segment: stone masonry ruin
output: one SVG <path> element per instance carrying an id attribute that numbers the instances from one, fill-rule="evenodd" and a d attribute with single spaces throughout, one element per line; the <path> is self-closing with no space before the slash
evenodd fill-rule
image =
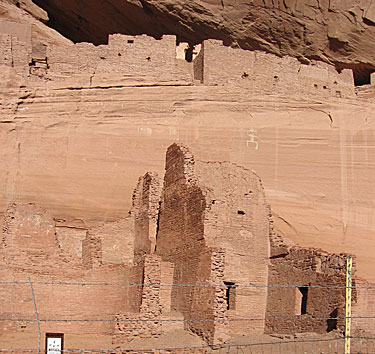
<path id="1" fill-rule="evenodd" d="M 54 46 L 48 46 L 33 39 L 32 26 L 1 19 L 0 24 L 1 31 L 0 40 L 0 65 L 13 67 L 18 75 L 26 79 L 58 87 L 59 82 L 68 80 L 72 88 L 77 87 L 95 88 L 120 86 L 125 84 L 140 85 L 158 84 L 167 85 L 202 85 L 206 86 L 235 85 L 255 92 L 287 94 L 300 93 L 329 97 L 354 97 L 354 85 L 353 72 L 348 68 L 339 72 L 331 65 L 313 61 L 310 65 L 302 64 L 296 59 L 286 56 L 281 58 L 271 54 L 258 51 L 250 51 L 225 47 L 221 41 L 208 39 L 194 49 L 183 43 L 176 46 L 176 37 L 172 35 L 164 35 L 160 40 L 144 35 L 131 36 L 115 34 L 109 36 L 108 45 L 95 46 L 90 43 L 82 43 Z"/>
<path id="2" fill-rule="evenodd" d="M 128 216 L 120 220 L 88 228 L 66 225 L 62 226 L 47 212 L 32 204 L 10 204 L 4 214 L 1 234 L 0 273 L 4 281 L 24 281 L 27 273 L 35 283 L 35 292 L 40 318 L 65 319 L 65 322 L 42 322 L 42 332 L 49 332 L 111 334 L 115 344 L 121 346 L 137 338 L 159 337 L 162 333 L 183 329 L 193 332 L 210 344 L 222 343 L 232 337 L 250 334 L 276 333 L 291 334 L 302 332 L 324 333 L 334 330 L 342 331 L 345 302 L 345 254 L 333 254 L 310 248 L 303 248 L 274 233 L 271 212 L 266 202 L 260 178 L 253 172 L 230 162 L 196 162 L 193 155 L 185 145 L 175 143 L 167 149 L 164 180 L 150 172 L 141 177 L 134 192 L 132 208 Z M 6 318 L 33 318 L 34 311 L 27 282 L 0 288 L 0 297 Z M 362 288 L 355 290 L 353 296 L 353 314 L 364 316 L 368 311 L 373 301 Z M 0 331 L 35 331 L 35 322 L 1 321 Z M 84 283 L 108 283 L 107 287 L 73 285 Z M 106 318 L 111 321 L 84 323 L 75 320 L 93 320 Z M 365 281 L 354 276 L 354 283 L 365 285 Z M 290 321 L 276 321 L 281 317 L 291 317 Z M 113 283 L 134 284 L 130 286 L 117 286 Z M 50 281 L 70 283 L 52 285 Z M 257 319 L 250 321 L 237 321 L 244 318 Z M 358 330 L 362 329 L 362 322 L 357 322 Z M 329 321 L 315 320 L 329 317 Z M 329 286 L 323 289 L 313 285 Z"/>
<path id="3" fill-rule="evenodd" d="M 274 231 L 271 207 L 267 203 L 260 177 L 267 178 L 232 162 L 204 162 L 196 160 L 186 145 L 174 143 L 167 149 L 164 176 L 144 171 L 147 151 L 142 144 L 150 137 L 163 149 L 173 141 L 191 141 L 204 156 L 215 156 L 242 164 L 265 146 L 276 151 L 260 157 L 265 165 L 275 155 L 275 180 L 284 161 L 279 149 L 287 148 L 294 154 L 294 147 L 313 140 L 312 154 L 320 144 L 334 162 L 341 158 L 341 176 L 346 176 L 346 161 L 366 166 L 373 150 L 355 153 L 351 146 L 361 149 L 372 141 L 372 133 L 351 135 L 343 117 L 326 102 L 360 105 L 360 93 L 374 95 L 375 73 L 365 71 L 367 87 L 354 91 L 359 80 L 350 69 L 336 70 L 335 66 L 313 60 L 307 65 L 292 57 L 228 47 L 218 40 L 208 39 L 194 46 L 177 40 L 175 35 L 165 35 L 157 39 L 144 35 L 109 35 L 108 44 L 39 42 L 32 25 L 0 19 L 0 62 L 5 100 L 0 103 L 3 119 L 5 146 L 11 147 L 4 155 L 4 193 L 0 237 L 0 278 L 9 285 L 0 287 L 1 316 L 10 321 L 0 321 L 0 332 L 37 332 L 34 309 L 27 276 L 32 279 L 40 318 L 58 320 L 41 322 L 41 332 L 54 332 L 108 335 L 118 348 L 142 338 L 158 338 L 164 334 L 182 330 L 195 334 L 210 345 L 218 345 L 238 336 L 267 334 L 287 336 L 303 333 L 343 332 L 345 311 L 345 275 L 347 254 L 300 246 Z M 117 215 L 112 218 L 93 217 L 87 225 L 83 216 L 73 214 L 91 206 L 83 202 L 75 204 L 76 195 L 66 180 L 83 178 L 77 189 L 90 185 L 86 193 L 102 188 L 97 184 L 101 173 L 91 179 L 80 171 L 71 171 L 84 160 L 103 148 L 99 168 L 105 170 L 112 162 L 116 167 L 102 178 L 115 171 L 122 180 L 130 164 L 116 168 L 123 155 L 132 155 L 128 161 L 137 162 L 137 171 L 126 180 L 132 189 L 139 173 L 147 172 L 139 179 L 133 194 L 131 211 L 123 210 L 118 195 L 128 196 L 121 183 L 111 185 Z M 283 125 L 294 124 L 283 115 L 278 122 L 259 113 L 267 111 L 266 104 L 252 107 L 257 95 L 275 100 L 274 113 L 285 97 L 286 111 L 296 110 L 297 125 L 306 119 L 297 108 L 302 105 L 324 117 L 325 126 L 315 128 L 324 138 L 297 133 L 297 139 Z M 369 283 L 354 273 L 353 306 L 353 332 L 375 331 L 375 320 L 368 317 L 375 305 L 375 299 Z M 233 93 L 234 98 L 221 113 L 223 122 L 228 118 L 239 128 L 219 147 L 212 139 L 217 127 L 208 133 L 201 121 L 216 122 L 214 106 Z M 42 194 L 55 199 L 43 206 L 43 199 L 32 199 L 43 187 L 45 169 L 52 175 L 49 186 Z M 53 213 L 64 205 L 72 209 L 73 219 L 57 219 Z M 91 202 L 96 213 L 102 213 L 107 206 L 104 193 Z M 73 152 L 68 152 L 72 131 L 86 121 L 92 122 L 73 137 Z M 237 148 L 243 161 L 230 154 L 240 135 L 243 141 Z M 344 198 L 351 184 L 343 177 L 341 188 Z M 266 133 L 253 116 L 275 130 Z M 213 146 L 216 155 L 206 151 L 202 141 Z M 18 172 L 30 167 L 27 176 L 19 179 Z M 72 168 L 63 171 L 69 154 Z M 31 145 L 34 131 L 42 137 Z M 165 120 L 164 139 L 158 130 Z M 343 203 L 343 220 L 349 214 Z M 114 126 L 115 119 L 128 125 Z M 17 165 L 21 149 L 23 165 Z M 49 147 L 56 144 L 56 151 L 50 154 Z M 250 145 L 252 155 L 241 147 Z M 105 127 L 114 124 L 110 135 Z M 18 202 L 17 188 L 23 188 Z M 323 198 L 320 189 L 314 196 Z M 70 196 L 61 201 L 63 192 Z M 170 103 L 174 90 L 179 91 Z M 84 141 L 82 131 L 90 137 Z M 341 123 L 347 130 L 338 129 Z M 39 123 L 47 115 L 49 120 Z"/>

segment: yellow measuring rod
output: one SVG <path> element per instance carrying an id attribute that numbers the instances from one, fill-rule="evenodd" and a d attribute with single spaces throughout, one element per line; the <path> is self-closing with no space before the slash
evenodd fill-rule
<path id="1" fill-rule="evenodd" d="M 351 340 L 350 336 L 351 330 L 351 308 L 352 286 L 352 258 L 348 256 L 347 260 L 346 279 L 346 298 L 345 321 L 345 354 L 350 354 L 351 346 Z"/>

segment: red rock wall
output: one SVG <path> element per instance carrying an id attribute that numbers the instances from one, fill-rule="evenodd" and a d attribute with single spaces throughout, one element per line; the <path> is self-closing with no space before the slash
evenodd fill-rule
<path id="1" fill-rule="evenodd" d="M 131 212 L 134 217 L 135 222 L 134 227 L 135 232 L 134 249 L 136 257 L 141 257 L 145 254 L 150 254 L 155 253 L 157 226 L 158 228 L 159 205 L 161 194 L 161 181 L 156 173 L 147 173 L 142 177 L 140 177 L 136 188 L 133 195 L 133 203 Z"/>
<path id="2" fill-rule="evenodd" d="M 296 93 L 313 94 L 323 96 L 354 97 L 354 84 L 352 70 L 346 69 L 339 73 L 334 67 L 317 61 L 309 65 L 301 64 L 297 59 L 285 56 L 281 58 L 271 54 L 257 51 L 246 51 L 223 46 L 222 42 L 215 40 L 205 40 L 203 44 L 203 55 L 204 59 L 203 70 L 203 82 L 207 85 L 220 85 L 229 84 L 238 87 L 246 87 L 256 92 L 278 93 Z M 198 57 L 196 72 L 200 72 L 201 62 Z"/>
<path id="3" fill-rule="evenodd" d="M 102 243 L 99 237 L 90 236 L 90 230 L 83 242 L 82 251 L 82 258 L 77 256 L 68 246 L 66 249 L 60 248 L 59 241 L 55 231 L 55 223 L 52 217 L 43 210 L 31 204 L 25 205 L 12 204 L 8 209 L 4 217 L 1 239 L 0 261 L 1 265 L 1 281 L 28 281 L 29 275 L 33 283 L 36 302 L 43 332 L 88 333 L 112 334 L 114 329 L 114 314 L 122 310 L 134 311 L 137 307 L 135 292 L 136 287 L 112 285 L 92 285 L 84 283 L 128 283 L 136 281 L 136 270 L 129 266 L 129 262 L 103 265 L 102 256 Z M 2 306 L 2 316 L 17 319 L 36 319 L 29 284 L 18 284 L 0 285 L 0 295 Z M 2 331 L 15 330 L 36 331 L 36 322 L 2 321 L 1 325 Z M 79 284 L 43 284 L 39 282 L 66 282 Z M 116 236 L 121 237 L 121 233 Z"/>
<path id="4" fill-rule="evenodd" d="M 114 333 L 113 342 L 117 344 L 128 342 L 138 338 L 156 338 L 160 336 L 162 332 L 162 323 L 159 321 L 161 313 L 162 307 L 160 300 L 161 268 L 161 261 L 159 257 L 155 255 L 146 255 L 144 261 L 144 271 L 143 275 L 144 279 L 144 284 L 142 288 L 142 298 L 139 313 L 129 314 L 120 314 L 116 315 L 116 325 Z"/>
<path id="5" fill-rule="evenodd" d="M 195 286 L 174 287 L 172 291 L 172 308 L 182 313 L 186 319 L 194 319 L 186 325 L 193 331 L 209 342 L 221 342 L 232 336 L 248 333 L 263 333 L 267 292 L 265 288 L 249 289 L 240 286 L 250 282 L 266 284 L 268 277 L 269 237 L 269 221 L 263 191 L 258 178 L 252 173 L 235 165 L 227 163 L 207 163 L 195 162 L 193 156 L 185 146 L 173 144 L 167 151 L 165 176 L 160 215 L 159 230 L 157 237 L 157 253 L 165 260 L 175 265 L 174 284 L 207 284 L 212 286 L 206 287 Z M 227 302 L 225 282 L 232 282 L 237 285 L 235 299 L 236 307 L 227 310 Z M 245 322 L 231 321 L 238 317 L 256 317 L 262 320 L 256 322 L 251 321 Z"/>
<path id="6" fill-rule="evenodd" d="M 206 190 L 207 207 L 205 213 L 205 239 L 208 246 L 222 249 L 224 252 L 223 277 L 221 281 L 234 284 L 233 294 L 228 301 L 232 303 L 224 314 L 228 318 L 227 335 L 234 336 L 244 335 L 247 333 L 260 334 L 264 333 L 264 323 L 267 295 L 266 288 L 252 288 L 242 286 L 250 284 L 267 284 L 268 280 L 269 248 L 269 238 L 270 228 L 267 207 L 262 186 L 260 180 L 254 173 L 234 164 L 228 163 L 206 163 L 196 162 L 195 170 L 200 182 Z M 235 321 L 239 318 L 257 318 L 257 321 Z"/>
<path id="7" fill-rule="evenodd" d="M 275 320 L 266 320 L 266 333 L 289 333 L 310 332 L 325 333 L 336 329 L 342 331 L 344 327 L 345 305 L 346 265 L 346 255 L 329 254 L 321 251 L 293 246 L 288 246 L 273 239 L 271 243 L 271 263 L 270 268 L 267 309 L 267 318 L 275 318 Z M 305 292 L 304 285 L 312 287 L 307 289 L 307 298 L 305 311 L 302 310 L 302 292 Z M 357 294 L 354 289 L 352 299 L 354 305 L 357 300 Z M 326 319 L 339 317 L 342 319 Z"/>
<path id="8" fill-rule="evenodd" d="M 369 336 L 374 336 L 375 332 L 375 320 L 374 316 L 375 300 L 375 283 L 370 283 L 361 279 L 356 279 L 354 286 L 359 287 L 354 291 L 356 291 L 357 297 L 356 301 L 352 304 L 352 333 L 355 337 L 355 335 Z"/>

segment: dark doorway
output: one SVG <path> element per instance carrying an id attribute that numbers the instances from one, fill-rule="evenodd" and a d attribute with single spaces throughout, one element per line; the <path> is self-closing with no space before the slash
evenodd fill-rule
<path id="1" fill-rule="evenodd" d="M 226 296 L 227 306 L 227 310 L 234 310 L 235 308 L 235 290 L 236 288 L 235 283 L 231 282 L 224 282 L 224 283 L 226 287 Z"/>
<path id="2" fill-rule="evenodd" d="M 298 288 L 302 296 L 301 299 L 301 315 L 307 314 L 307 304 L 308 292 L 308 288 L 307 286 L 303 286 Z"/>
<path id="3" fill-rule="evenodd" d="M 360 68 L 355 68 L 353 71 L 353 73 L 355 85 L 356 86 L 370 85 L 371 83 L 371 74 L 375 71 L 372 69 L 363 68 L 359 67 Z"/>
<path id="4" fill-rule="evenodd" d="M 193 51 L 194 47 L 189 46 L 186 50 L 185 48 L 185 60 L 188 62 L 192 62 L 193 58 Z"/>
<path id="5" fill-rule="evenodd" d="M 327 321 L 327 332 L 330 332 L 337 329 L 337 323 L 338 309 L 336 308 L 330 313 L 329 317 L 330 317 Z"/>

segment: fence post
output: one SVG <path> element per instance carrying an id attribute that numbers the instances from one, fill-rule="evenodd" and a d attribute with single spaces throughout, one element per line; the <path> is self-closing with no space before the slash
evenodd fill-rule
<path id="1" fill-rule="evenodd" d="M 352 258 L 348 256 L 346 264 L 346 297 L 345 320 L 345 354 L 350 354 L 351 350 L 351 340 L 350 336 L 351 332 L 351 308 L 352 286 Z"/>
<path id="2" fill-rule="evenodd" d="M 36 303 L 34 294 L 32 282 L 30 276 L 28 277 L 31 290 L 32 297 L 33 301 L 35 314 L 37 323 L 38 331 L 38 344 L 37 353 L 39 354 L 40 352 L 40 350 L 41 334 L 40 327 L 39 316 L 38 315 Z"/>

